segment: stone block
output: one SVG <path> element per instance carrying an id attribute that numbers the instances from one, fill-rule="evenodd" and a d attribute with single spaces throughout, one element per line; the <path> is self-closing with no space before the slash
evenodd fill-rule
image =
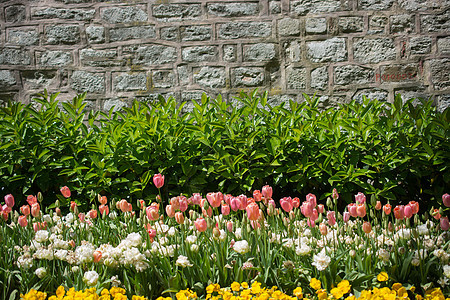
<path id="1" fill-rule="evenodd" d="M 118 58 L 117 49 L 106 49 L 100 50 L 87 48 L 85 49 L 81 49 L 79 53 L 80 57 L 80 61 L 83 66 L 102 67 L 108 67 L 119 66 L 124 65 L 124 61 Z"/>
<path id="2" fill-rule="evenodd" d="M 306 69 L 304 68 L 289 68 L 286 70 L 287 80 L 287 88 L 290 89 L 305 89 L 306 87 Z"/>
<path id="3" fill-rule="evenodd" d="M 311 71 L 311 88 L 317 90 L 326 90 L 328 86 L 328 68 L 327 66 L 323 66 L 315 69 Z"/>
<path id="4" fill-rule="evenodd" d="M 372 100 L 387 101 L 388 99 L 388 91 L 382 89 L 374 88 L 370 88 L 366 89 L 360 89 L 356 91 L 352 98 L 353 99 L 360 103 L 363 103 L 363 96 L 367 96 L 365 97 Z"/>
<path id="5" fill-rule="evenodd" d="M 15 27 L 17 28 L 9 28 L 7 31 L 7 39 L 8 43 L 23 46 L 37 45 L 39 42 L 39 36 L 38 32 L 36 28 L 19 28 Z"/>
<path id="6" fill-rule="evenodd" d="M 65 4 L 72 4 L 89 3 L 93 1 L 91 0 L 54 0 L 57 2 L 61 2 Z M 96 1 L 100 2 L 102 1 L 98 0 Z"/>
<path id="7" fill-rule="evenodd" d="M 72 73 L 70 80 L 70 87 L 77 92 L 103 93 L 105 90 L 105 79 L 103 74 L 93 73 L 85 71 L 81 71 L 77 70 Z"/>
<path id="8" fill-rule="evenodd" d="M 25 21 L 26 17 L 26 9 L 24 5 L 19 4 L 17 5 L 12 5 L 5 8 L 5 18 L 6 22 L 10 22 L 15 23 Z"/>
<path id="9" fill-rule="evenodd" d="M 437 41 L 437 45 L 438 51 L 440 54 L 449 55 L 450 53 L 450 37 L 447 36 L 447 37 L 438 38 Z"/>
<path id="10" fill-rule="evenodd" d="M 421 15 L 420 23 L 421 25 L 421 31 L 423 32 L 427 32 L 448 33 L 450 30 L 450 12 L 448 9 L 447 11 L 441 14 Z"/>
<path id="11" fill-rule="evenodd" d="M 181 35 L 181 40 L 184 41 L 203 41 L 210 40 L 212 35 L 212 27 L 209 25 L 193 25 L 191 26 L 184 26 L 180 27 Z"/>
<path id="12" fill-rule="evenodd" d="M 189 77 L 191 73 L 186 65 L 181 65 L 177 67 L 178 79 L 179 84 L 183 86 L 189 85 L 190 81 Z"/>
<path id="13" fill-rule="evenodd" d="M 277 56 L 277 48 L 275 44 L 265 43 L 257 43 L 259 44 L 244 45 L 243 48 L 243 53 L 244 61 L 267 61 L 274 60 Z"/>
<path id="14" fill-rule="evenodd" d="M 362 38 L 354 40 L 353 48 L 354 46 L 354 60 L 361 63 L 378 63 L 382 61 L 394 60 L 396 57 L 396 50 L 395 45 L 392 39 L 387 38 L 370 39 Z"/>
<path id="15" fill-rule="evenodd" d="M 225 67 L 217 67 L 205 66 L 198 68 L 194 68 L 194 72 L 193 76 L 194 82 L 205 88 L 224 88 L 226 85 L 226 78 Z"/>
<path id="16" fill-rule="evenodd" d="M 291 1 L 290 6 L 290 12 L 299 16 L 303 16 L 309 14 L 314 14 L 339 11 L 349 9 L 348 4 L 342 4 L 340 0 L 302 0 L 298 1 Z"/>
<path id="17" fill-rule="evenodd" d="M 150 25 L 145 26 L 134 26 L 130 27 L 112 28 L 110 30 L 110 41 L 112 42 L 119 41 L 123 41 L 135 39 L 151 39 L 156 37 L 156 32 L 154 26 Z"/>
<path id="18" fill-rule="evenodd" d="M 87 27 L 86 28 L 86 34 L 88 42 L 92 44 L 103 43 L 105 42 L 105 28 L 102 26 L 89 26 Z"/>
<path id="19" fill-rule="evenodd" d="M 307 18 L 305 24 L 305 30 L 307 34 L 323 34 L 327 32 L 327 22 L 326 18 Z"/>
<path id="20" fill-rule="evenodd" d="M 269 4 L 269 10 L 270 14 L 274 15 L 282 13 L 281 12 L 281 1 L 270 1 Z"/>
<path id="21" fill-rule="evenodd" d="M 30 65 L 31 63 L 31 56 L 29 52 L 21 49 L 9 48 L 0 48 L 0 65 Z"/>
<path id="22" fill-rule="evenodd" d="M 444 112 L 449 106 L 450 108 L 450 94 L 441 94 L 443 95 L 439 95 L 435 98 L 437 98 L 437 110 L 440 112 Z"/>
<path id="23" fill-rule="evenodd" d="M 36 7 L 32 7 L 31 11 L 31 15 L 32 19 L 55 19 L 53 18 L 64 19 L 82 21 L 88 21 L 92 20 L 95 16 L 95 9 L 84 9 L 70 8 L 72 9 L 50 7 L 44 8 Z"/>
<path id="24" fill-rule="evenodd" d="M 439 9 L 440 7 L 439 2 L 434 0 L 398 0 L 398 3 L 401 8 L 408 11 L 413 12 L 428 10 L 433 9 Z"/>
<path id="25" fill-rule="evenodd" d="M 63 67 L 72 64 L 73 60 L 72 55 L 72 53 L 68 51 L 56 50 L 54 51 L 48 51 L 41 53 L 40 53 L 38 61 L 40 65 L 45 66 L 50 66 Z"/>
<path id="26" fill-rule="evenodd" d="M 283 46 L 285 54 L 286 59 L 291 62 L 300 62 L 301 60 L 301 46 L 300 41 L 296 40 L 292 40 L 294 41 L 288 41 L 283 43 Z"/>
<path id="27" fill-rule="evenodd" d="M 409 47 L 411 55 L 412 54 L 427 54 L 431 52 L 431 49 L 432 41 L 431 37 L 423 36 L 424 37 L 421 36 L 417 37 L 411 37 L 409 43 Z"/>
<path id="28" fill-rule="evenodd" d="M 48 44 L 54 45 L 59 44 L 75 44 L 80 42 L 80 30 L 79 25 L 67 25 L 59 24 L 57 25 L 51 25 L 45 26 L 45 30 L 46 42 Z"/>
<path id="29" fill-rule="evenodd" d="M 374 16 L 369 16 L 369 27 L 368 34 L 380 34 L 384 33 L 387 23 L 388 18 L 386 16 L 380 15 L 372 15 Z"/>
<path id="30" fill-rule="evenodd" d="M 110 111 L 112 108 L 113 112 L 114 112 L 122 110 L 122 108 L 127 107 L 128 107 L 128 103 L 125 101 L 117 98 L 114 98 L 110 99 L 105 99 L 103 102 L 103 110 L 106 111 Z"/>
<path id="31" fill-rule="evenodd" d="M 152 72 L 152 87 L 155 88 L 169 88 L 174 86 L 175 80 L 175 76 L 172 70 L 158 70 Z"/>
<path id="32" fill-rule="evenodd" d="M 362 32 L 364 28 L 364 24 L 363 17 L 339 17 L 338 25 L 341 32 L 345 33 Z"/>
<path id="33" fill-rule="evenodd" d="M 143 91 L 147 90 L 147 76 L 145 72 L 131 73 L 119 73 L 115 72 L 112 76 L 113 76 L 113 87 L 114 91 L 118 92 L 139 91 Z"/>
<path id="34" fill-rule="evenodd" d="M 404 14 L 400 15 L 396 15 L 390 16 L 390 29 L 391 33 L 411 33 L 415 31 L 415 21 L 414 15 Z"/>
<path id="35" fill-rule="evenodd" d="M 346 65 L 344 66 L 336 66 L 334 69 L 334 84 L 339 85 L 363 84 L 369 83 L 375 81 L 375 77 L 374 70 L 369 68 L 363 67 L 356 65 Z"/>
<path id="36" fill-rule="evenodd" d="M 175 62 L 177 58 L 176 49 L 170 46 L 156 45 L 141 45 L 137 46 L 132 46 L 124 47 L 124 53 L 131 56 L 131 63 L 134 65 L 143 65 L 143 66 L 164 64 L 171 63 Z"/>
<path id="37" fill-rule="evenodd" d="M 182 57 L 183 61 L 190 62 L 214 61 L 216 61 L 218 56 L 218 50 L 216 46 L 193 46 L 191 47 L 186 47 L 182 49 Z"/>
<path id="38" fill-rule="evenodd" d="M 339 38 L 335 37 L 327 40 L 321 41 L 317 41 L 307 42 L 306 46 L 307 48 L 307 56 L 310 61 L 315 62 L 334 62 L 343 61 L 347 60 L 347 55 L 346 40 L 343 38 Z"/>
<path id="39" fill-rule="evenodd" d="M 160 4 L 158 5 L 153 5 L 152 8 L 153 17 L 160 21 L 166 22 L 173 21 L 177 21 L 199 19 L 202 14 L 201 4 Z"/>
<path id="40" fill-rule="evenodd" d="M 264 85 L 265 79 L 265 73 L 264 68 L 258 67 L 238 67 L 231 69 L 231 81 L 233 87 L 255 87 Z"/>
<path id="41" fill-rule="evenodd" d="M 101 9 L 101 19 L 108 23 L 112 24 L 125 23 L 144 22 L 148 20 L 148 15 L 144 7 L 136 6 L 119 6 L 115 7 L 108 7 Z"/>
<path id="42" fill-rule="evenodd" d="M 13 72 L 9 70 L 0 70 L 0 88 L 9 88 L 12 86 L 16 85 L 17 82 L 15 77 L 14 72 Z"/>
<path id="43" fill-rule="evenodd" d="M 426 62 L 425 66 L 430 75 L 430 79 L 434 89 L 437 90 L 441 90 L 446 89 L 450 87 L 450 78 L 449 74 L 450 64 L 450 58 L 444 58 L 442 59 L 433 59 Z"/>
<path id="44" fill-rule="evenodd" d="M 394 0 L 358 0 L 358 8 L 362 10 L 387 10 L 391 8 L 393 4 Z"/>
<path id="45" fill-rule="evenodd" d="M 179 36 L 178 27 L 162 27 L 160 31 L 160 35 L 162 39 L 170 41 L 175 41 L 179 40 Z"/>
<path id="46" fill-rule="evenodd" d="M 226 61 L 232 62 L 236 61 L 237 53 L 237 49 L 236 45 L 224 45 L 223 48 L 223 60 Z"/>
<path id="47" fill-rule="evenodd" d="M 248 38 L 267 37 L 271 36 L 272 32 L 272 27 L 271 23 L 267 22 L 229 22 L 231 23 L 218 24 L 218 38 L 223 39 L 231 39 Z"/>
<path id="48" fill-rule="evenodd" d="M 208 14 L 221 17 L 234 17 L 251 16 L 255 16 L 259 14 L 259 8 L 258 3 L 252 2 L 234 2 L 230 3 L 208 3 L 207 8 Z"/>
<path id="49" fill-rule="evenodd" d="M 403 101 L 403 103 L 405 103 L 409 100 L 414 99 L 411 103 L 415 106 L 421 103 L 420 99 L 427 100 L 430 98 L 430 95 L 426 93 L 425 88 L 426 87 L 414 87 L 416 88 L 403 89 L 405 88 L 399 89 L 394 89 L 394 96 L 398 94 L 400 94 L 401 97 Z"/>
<path id="50" fill-rule="evenodd" d="M 47 89 L 56 83 L 56 78 L 57 74 L 56 70 L 23 70 L 20 72 L 24 90 L 30 90 L 35 89 L 40 90 Z"/>
<path id="51" fill-rule="evenodd" d="M 284 18 L 278 21 L 278 34 L 281 36 L 298 36 L 300 33 L 300 20 L 298 19 L 288 18 Z"/>
<path id="52" fill-rule="evenodd" d="M 381 82 L 401 82 L 416 81 L 418 76 L 418 64 L 404 64 L 402 65 L 389 65 L 380 67 L 381 74 L 376 74 L 377 80 L 381 80 Z"/>

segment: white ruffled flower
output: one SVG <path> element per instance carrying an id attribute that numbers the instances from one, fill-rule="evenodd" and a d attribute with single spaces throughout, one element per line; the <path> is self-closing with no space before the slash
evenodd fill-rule
<path id="1" fill-rule="evenodd" d="M 197 239 L 198 238 L 194 235 L 190 235 L 186 237 L 185 242 L 189 244 L 192 244 L 196 243 Z"/>
<path id="2" fill-rule="evenodd" d="M 142 238 L 140 234 L 138 233 L 133 233 L 135 232 L 128 234 L 127 238 L 125 239 L 129 241 L 130 248 L 131 247 L 136 247 L 140 246 L 142 242 Z"/>
<path id="3" fill-rule="evenodd" d="M 65 222 L 68 224 L 70 224 L 74 222 L 74 215 L 72 213 L 68 213 L 64 218 L 65 218 Z"/>
<path id="4" fill-rule="evenodd" d="M 178 231 L 174 228 L 176 227 L 170 227 L 170 228 L 167 233 L 168 236 L 175 236 L 177 232 Z"/>
<path id="5" fill-rule="evenodd" d="M 235 233 L 235 235 L 237 239 L 241 239 L 242 237 L 242 229 L 240 228 L 236 228 Z"/>
<path id="6" fill-rule="evenodd" d="M 197 252 L 199 251 L 199 246 L 196 244 L 192 244 L 190 248 L 192 250 L 190 251 Z"/>
<path id="7" fill-rule="evenodd" d="M 377 257 L 383 261 L 386 262 L 388 262 L 390 257 L 390 252 L 384 249 L 379 249 L 377 252 Z"/>
<path id="8" fill-rule="evenodd" d="M 296 250 L 296 254 L 298 255 L 302 255 L 300 256 L 308 255 L 311 251 L 311 247 L 304 243 L 303 242 L 299 248 L 297 245 Z"/>
<path id="9" fill-rule="evenodd" d="M 185 267 L 191 267 L 193 266 L 188 259 L 188 257 L 181 255 L 179 256 L 178 257 L 176 261 L 176 265 L 180 266 L 184 268 Z"/>
<path id="10" fill-rule="evenodd" d="M 331 261 L 331 258 L 325 254 L 325 249 L 321 249 L 323 250 L 319 253 L 313 256 L 313 261 L 312 265 L 313 265 L 320 271 L 322 271 L 326 269 Z"/>
<path id="11" fill-rule="evenodd" d="M 446 265 L 444 266 L 443 267 L 443 271 L 444 275 L 448 278 L 450 278 L 450 265 Z"/>
<path id="12" fill-rule="evenodd" d="M 88 243 L 77 247 L 75 251 L 75 255 L 76 254 L 80 264 L 92 262 L 93 260 L 93 253 L 95 250 L 95 248 L 90 244 Z"/>
<path id="13" fill-rule="evenodd" d="M 34 238 L 37 242 L 42 243 L 47 241 L 49 237 L 49 232 L 46 230 L 40 230 L 38 231 L 37 231 Z"/>
<path id="14" fill-rule="evenodd" d="M 250 251 L 250 248 L 248 242 L 245 240 L 240 240 L 242 241 L 237 241 L 233 246 L 234 251 L 235 251 L 241 254 L 244 254 Z"/>
<path id="15" fill-rule="evenodd" d="M 47 272 L 45 268 L 41 267 L 35 270 L 35 275 L 40 279 L 44 278 L 47 274 Z"/>
<path id="16" fill-rule="evenodd" d="M 96 285 L 97 281 L 98 281 L 99 275 L 96 271 L 89 271 L 85 273 L 84 272 L 83 280 L 88 286 L 92 286 Z"/>

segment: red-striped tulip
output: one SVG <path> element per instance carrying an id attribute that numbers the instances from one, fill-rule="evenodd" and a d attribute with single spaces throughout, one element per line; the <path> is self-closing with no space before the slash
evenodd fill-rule
<path id="1" fill-rule="evenodd" d="M 39 203 L 36 203 L 32 205 L 31 208 L 31 214 L 33 217 L 37 217 L 39 215 L 40 211 L 40 207 Z"/>
<path id="2" fill-rule="evenodd" d="M 336 222 L 335 211 L 328 211 L 327 214 L 328 223 L 330 226 L 334 226 L 335 223 L 336 225 Z"/>
<path id="3" fill-rule="evenodd" d="M 223 203 L 221 207 L 221 213 L 226 216 L 227 215 L 231 214 L 230 213 L 230 206 L 228 204 L 224 203 Z"/>
<path id="4" fill-rule="evenodd" d="M 97 218 L 98 215 L 97 210 L 93 209 L 89 211 L 89 216 L 92 220 L 93 219 Z"/>
<path id="5" fill-rule="evenodd" d="M 20 207 L 20 210 L 23 215 L 28 216 L 30 213 L 30 206 L 28 205 L 24 205 Z"/>
<path id="6" fill-rule="evenodd" d="M 69 188 L 67 186 L 63 186 L 60 190 L 61 194 L 66 198 L 69 198 L 71 196 L 71 192 Z"/>
<path id="7" fill-rule="evenodd" d="M 165 209 L 166 210 L 166 214 L 171 218 L 175 216 L 175 210 L 173 206 L 171 205 L 167 205 Z"/>
<path id="8" fill-rule="evenodd" d="M 155 174 L 153 177 L 153 182 L 158 189 L 161 188 L 164 184 L 164 175 L 159 174 Z"/>
<path id="9" fill-rule="evenodd" d="M 37 198 L 33 195 L 28 195 L 27 197 L 27 201 L 30 206 L 36 203 L 37 203 Z"/>
<path id="10" fill-rule="evenodd" d="M 18 220 L 18 224 L 22 227 L 26 227 L 28 225 L 28 221 L 26 216 L 19 216 Z"/>
<path id="11" fill-rule="evenodd" d="M 262 194 L 267 202 L 269 200 L 272 199 L 272 197 L 273 191 L 271 186 L 267 185 L 266 185 L 264 186 L 263 186 L 262 190 Z"/>
<path id="12" fill-rule="evenodd" d="M 383 212 L 387 215 L 389 215 L 391 212 L 392 206 L 389 204 L 385 204 L 383 207 Z"/>
<path id="13" fill-rule="evenodd" d="M 107 205 L 103 205 L 103 204 L 99 206 L 99 210 L 101 215 L 104 216 L 109 215 L 109 207 Z"/>
<path id="14" fill-rule="evenodd" d="M 255 190 L 253 193 L 253 197 L 256 202 L 257 202 L 261 201 L 262 197 L 262 194 L 260 190 Z"/>
<path id="15" fill-rule="evenodd" d="M 355 196 L 355 201 L 360 204 L 364 204 L 366 202 L 366 198 L 364 194 L 360 192 L 356 195 Z"/>
<path id="16" fill-rule="evenodd" d="M 178 224 L 184 224 L 184 219 L 185 221 L 184 214 L 181 212 L 176 212 L 175 215 L 175 219 Z"/>
<path id="17" fill-rule="evenodd" d="M 12 208 L 14 205 L 15 204 L 13 195 L 11 194 L 9 194 L 4 197 L 5 203 L 8 207 Z"/>
<path id="18" fill-rule="evenodd" d="M 194 220 L 194 224 L 196 228 L 199 232 L 203 232 L 206 231 L 207 227 L 207 223 L 205 219 L 201 218 L 197 218 L 195 222 Z"/>

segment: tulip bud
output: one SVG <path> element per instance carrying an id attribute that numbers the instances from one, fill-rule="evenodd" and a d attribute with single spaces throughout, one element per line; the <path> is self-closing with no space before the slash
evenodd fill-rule
<path id="1" fill-rule="evenodd" d="M 42 203 L 43 199 L 43 196 L 41 192 L 38 192 L 37 195 L 37 200 Z"/>
<path id="2" fill-rule="evenodd" d="M 332 210 L 333 208 L 333 202 L 331 198 L 329 197 L 327 197 L 326 205 L 327 205 L 328 210 Z"/>
<path id="3" fill-rule="evenodd" d="M 372 193 L 370 201 L 373 208 L 374 207 L 375 207 L 377 203 L 377 199 L 374 193 L 373 195 Z"/>
<path id="4" fill-rule="evenodd" d="M 233 230 L 233 223 L 232 221 L 228 221 L 226 224 L 227 230 L 230 232 L 234 231 Z"/>
<path id="5" fill-rule="evenodd" d="M 212 231 L 213 235 L 215 238 L 219 238 L 220 234 L 220 230 L 216 227 L 214 227 Z"/>

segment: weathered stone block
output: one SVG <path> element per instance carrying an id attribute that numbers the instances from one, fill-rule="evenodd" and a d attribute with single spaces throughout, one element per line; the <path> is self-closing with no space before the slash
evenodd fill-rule
<path id="1" fill-rule="evenodd" d="M 189 84 L 190 82 L 190 81 L 189 77 L 191 73 L 186 65 L 182 65 L 177 67 L 178 79 L 180 85 L 184 86 Z"/>
<path id="2" fill-rule="evenodd" d="M 435 90 L 439 90 L 446 89 L 450 87 L 450 78 L 449 74 L 450 64 L 450 58 L 444 58 L 442 59 L 434 59 L 427 61 L 425 65 L 430 75 L 430 79 L 432 83 Z"/>
<path id="3" fill-rule="evenodd" d="M 363 96 L 367 96 L 365 97 L 372 100 L 378 99 L 376 100 L 383 101 L 387 101 L 388 99 L 388 93 L 386 90 L 375 88 L 370 88 L 366 89 L 360 89 L 356 91 L 352 98 L 358 102 L 361 103 L 363 102 Z"/>
<path id="4" fill-rule="evenodd" d="M 450 37 L 446 36 L 448 37 L 438 38 L 437 42 L 438 52 L 442 54 L 446 55 L 450 54 Z"/>
<path id="5" fill-rule="evenodd" d="M 311 71 L 311 88 L 319 90 L 323 90 L 327 89 L 328 85 L 328 67 L 324 66 L 315 69 Z"/>
<path id="6" fill-rule="evenodd" d="M 237 52 L 237 48 L 236 45 L 224 45 L 223 52 L 223 60 L 231 62 L 236 61 Z"/>
<path id="7" fill-rule="evenodd" d="M 257 15 L 259 14 L 259 8 L 258 3 L 250 2 L 244 2 L 240 3 L 236 2 L 234 3 L 208 3 L 207 8 L 209 14 L 222 17 L 237 17 Z"/>
<path id="8" fill-rule="evenodd" d="M 138 73 L 113 73 L 113 85 L 114 91 L 118 92 L 129 91 L 143 91 L 147 90 L 147 75 L 143 71 Z"/>
<path id="9" fill-rule="evenodd" d="M 297 40 L 292 40 L 294 41 L 285 42 L 283 43 L 283 47 L 285 52 L 285 56 L 288 61 L 293 62 L 299 62 L 301 59 L 301 45 L 299 41 Z"/>
<path id="10" fill-rule="evenodd" d="M 237 68 L 232 68 L 231 73 L 231 79 L 233 87 L 253 87 L 260 86 L 264 84 L 265 78 L 264 68 L 256 67 L 239 67 Z"/>
<path id="11" fill-rule="evenodd" d="M 0 88 L 8 88 L 15 85 L 16 83 L 16 79 L 14 74 L 15 73 L 9 70 L 0 70 Z"/>
<path id="12" fill-rule="evenodd" d="M 305 24 L 305 30 L 307 34 L 323 34 L 327 32 L 327 22 L 326 18 L 307 18 Z"/>
<path id="13" fill-rule="evenodd" d="M 191 47 L 186 47 L 182 49 L 182 57 L 183 61 L 192 62 L 210 61 L 214 61 L 217 60 L 218 51 L 216 46 L 193 46 Z"/>
<path id="14" fill-rule="evenodd" d="M 177 58 L 176 50 L 174 47 L 159 45 L 145 45 L 141 46 L 130 46 L 124 48 L 124 52 L 131 55 L 132 59 L 131 63 L 134 65 L 145 65 L 143 66 L 171 63 L 175 62 Z"/>
<path id="15" fill-rule="evenodd" d="M 290 6 L 291 13 L 298 15 L 305 15 L 311 13 L 311 14 L 328 12 L 332 12 L 344 10 L 348 9 L 348 5 L 342 5 L 341 0 L 301 0 L 299 1 L 291 1 Z"/>
<path id="16" fill-rule="evenodd" d="M 290 89 L 302 89 L 306 88 L 306 69 L 304 68 L 290 68 L 286 70 L 287 80 L 287 88 Z"/>
<path id="17" fill-rule="evenodd" d="M 358 5 L 359 9 L 366 10 L 386 10 L 392 7 L 394 0 L 358 0 Z"/>
<path id="18" fill-rule="evenodd" d="M 390 65 L 381 67 L 381 74 L 376 74 L 377 80 L 381 79 L 381 82 L 399 82 L 416 81 L 418 74 L 418 64 L 406 64 L 402 65 Z"/>
<path id="19" fill-rule="evenodd" d="M 0 48 L 0 64 L 9 65 L 30 65 L 31 63 L 31 57 L 29 52 L 24 50 L 11 48 Z"/>
<path id="20" fill-rule="evenodd" d="M 431 47 L 432 41 L 431 37 L 427 37 L 425 36 L 423 37 L 411 37 L 410 39 L 409 46 L 411 54 L 427 54 L 431 52 Z"/>
<path id="21" fill-rule="evenodd" d="M 42 90 L 47 89 L 56 82 L 56 76 L 57 74 L 55 70 L 24 70 L 20 72 L 24 90 L 38 89 Z"/>
<path id="22" fill-rule="evenodd" d="M 396 58 L 396 51 L 395 46 L 393 40 L 389 38 L 369 39 L 362 38 L 354 40 L 353 48 L 354 46 L 354 60 L 363 63 L 377 63 L 382 61 L 393 60 Z"/>
<path id="23" fill-rule="evenodd" d="M 358 32 L 362 32 L 364 28 L 364 26 L 363 17 L 339 17 L 338 25 L 341 32 L 347 33 Z"/>
<path id="24" fill-rule="evenodd" d="M 398 15 L 390 16 L 390 29 L 391 33 L 410 33 L 414 32 L 415 28 L 415 26 L 414 19 L 415 21 L 414 15 L 402 14 L 404 15 Z"/>
<path id="25" fill-rule="evenodd" d="M 153 5 L 152 7 L 153 17 L 161 21 L 167 22 L 168 21 L 176 21 L 187 20 L 198 19 L 202 16 L 201 4 L 160 4 L 158 5 Z"/>
<path id="26" fill-rule="evenodd" d="M 162 27 L 160 31 L 160 35 L 162 39 L 170 41 L 176 41 L 180 38 L 179 37 L 178 27 Z"/>
<path id="27" fill-rule="evenodd" d="M 86 28 L 86 34 L 88 42 L 92 44 L 103 43 L 105 42 L 105 28 L 102 26 L 89 26 L 87 27 Z"/>
<path id="28" fill-rule="evenodd" d="M 379 34 L 384 33 L 387 24 L 387 20 L 388 20 L 386 16 L 378 15 L 372 15 L 374 16 L 369 16 L 369 27 L 368 34 Z"/>
<path id="29" fill-rule="evenodd" d="M 438 111 L 442 112 L 446 111 L 444 110 L 450 106 L 450 94 L 442 94 L 444 95 L 439 95 L 435 98 L 437 98 L 437 107 Z"/>
<path id="30" fill-rule="evenodd" d="M 10 22 L 15 23 L 24 21 L 26 18 L 26 9 L 24 5 L 12 5 L 5 8 L 5 18 L 6 22 Z"/>
<path id="31" fill-rule="evenodd" d="M 399 5 L 402 9 L 413 12 L 434 9 L 439 9 L 440 7 L 439 2 L 434 0 L 398 0 Z"/>
<path id="32" fill-rule="evenodd" d="M 37 45 L 39 42 L 39 36 L 38 31 L 34 28 L 11 28 L 7 30 L 7 35 L 8 43 L 24 46 Z"/>
<path id="33" fill-rule="evenodd" d="M 73 63 L 72 53 L 67 51 L 61 51 L 57 50 L 55 51 L 47 51 L 40 54 L 39 63 L 40 65 L 47 66 L 52 66 L 63 67 Z"/>
<path id="34" fill-rule="evenodd" d="M 243 47 L 243 52 L 244 60 L 247 61 L 269 61 L 275 59 L 277 56 L 277 48 L 275 44 L 265 43 L 257 43 L 259 44 L 245 45 Z"/>
<path id="35" fill-rule="evenodd" d="M 155 88 L 168 88 L 174 86 L 175 77 L 173 71 L 169 70 L 160 70 L 156 71 L 153 71 L 152 76 L 152 86 Z"/>
<path id="36" fill-rule="evenodd" d="M 106 7 L 101 10 L 101 17 L 105 22 L 113 24 L 121 23 L 144 22 L 148 20 L 148 15 L 146 11 L 142 8 L 138 6 L 121 6 L 119 7 Z"/>
<path id="37" fill-rule="evenodd" d="M 63 2 L 65 4 L 72 4 L 89 3 L 93 1 L 91 0 L 54 0 L 57 2 Z M 101 2 L 99 0 L 97 1 Z"/>
<path id="38" fill-rule="evenodd" d="M 193 76 L 194 82 L 205 88 L 221 88 L 225 87 L 226 83 L 226 78 L 225 67 L 215 67 L 206 66 L 198 68 L 194 68 L 194 74 Z"/>
<path id="39" fill-rule="evenodd" d="M 49 7 L 47 8 L 42 8 L 32 7 L 31 11 L 31 15 L 33 19 L 54 19 L 52 18 L 66 19 L 82 21 L 88 21 L 92 20 L 95 16 L 95 9 L 78 9 L 74 8 L 70 9 Z"/>
<path id="40" fill-rule="evenodd" d="M 280 14 L 281 12 L 281 1 L 270 1 L 269 4 L 269 10 L 270 14 L 274 15 L 276 14 Z"/>
<path id="41" fill-rule="evenodd" d="M 424 87 L 419 86 L 419 87 L 410 88 L 406 89 L 402 88 L 398 89 L 394 89 L 394 96 L 398 94 L 400 94 L 401 97 L 403 101 L 405 104 L 408 100 L 413 99 L 412 104 L 415 106 L 421 103 L 422 102 L 418 99 L 428 100 L 430 96 L 431 95 L 427 94 Z"/>
<path id="42" fill-rule="evenodd" d="M 113 112 L 119 111 L 123 109 L 121 108 L 128 107 L 128 103 L 125 101 L 120 99 L 114 98 L 112 99 L 105 99 L 103 102 L 103 110 L 106 111 L 113 109 Z"/>
<path id="43" fill-rule="evenodd" d="M 47 44 L 75 44 L 80 42 L 80 29 L 78 25 L 64 25 L 50 25 L 45 27 L 45 31 L 46 41 Z"/>
<path id="44" fill-rule="evenodd" d="M 203 41 L 210 40 L 212 35 L 212 27 L 209 25 L 194 25 L 192 26 L 183 26 L 180 28 L 181 34 L 181 40 L 184 41 Z"/>
<path id="45" fill-rule="evenodd" d="M 424 32 L 437 32 L 448 33 L 450 30 L 450 12 L 448 9 L 447 11 L 441 14 L 425 15 L 421 15 L 420 23 L 421 25 L 421 31 Z"/>
<path id="46" fill-rule="evenodd" d="M 124 62 L 118 59 L 117 49 L 109 49 L 101 50 L 86 48 L 88 49 L 83 49 L 79 51 L 81 64 L 84 66 L 103 67 L 122 66 Z"/>
<path id="47" fill-rule="evenodd" d="M 307 58 L 313 62 L 331 62 L 344 61 L 347 59 L 347 55 L 346 40 L 343 38 L 339 38 L 335 37 L 324 41 L 317 41 L 307 42 Z"/>
<path id="48" fill-rule="evenodd" d="M 149 26 L 135 26 L 131 27 L 113 28 L 110 29 L 110 41 L 113 42 L 118 41 L 122 41 L 134 39 L 148 39 L 155 38 L 156 34 L 154 26 L 147 25 Z"/>
<path id="49" fill-rule="evenodd" d="M 371 82 L 374 82 L 375 78 L 374 70 L 369 68 L 362 67 L 357 65 L 347 65 L 343 66 L 338 66 L 334 68 L 334 84 L 341 85 L 359 84 L 363 84 Z"/>
<path id="50" fill-rule="evenodd" d="M 284 18 L 278 21 L 278 32 L 280 36 L 296 36 L 300 34 L 300 19 Z"/>
<path id="51" fill-rule="evenodd" d="M 218 38 L 225 39 L 253 38 L 256 37 L 267 37 L 271 36 L 272 32 L 272 28 L 271 23 L 267 22 L 229 22 L 231 23 L 218 24 Z"/>
<path id="52" fill-rule="evenodd" d="M 93 73 L 85 71 L 81 71 L 77 70 L 72 73 L 70 87 L 78 92 L 86 92 L 84 91 L 95 93 L 103 93 L 105 90 L 105 79 L 103 74 Z"/>

